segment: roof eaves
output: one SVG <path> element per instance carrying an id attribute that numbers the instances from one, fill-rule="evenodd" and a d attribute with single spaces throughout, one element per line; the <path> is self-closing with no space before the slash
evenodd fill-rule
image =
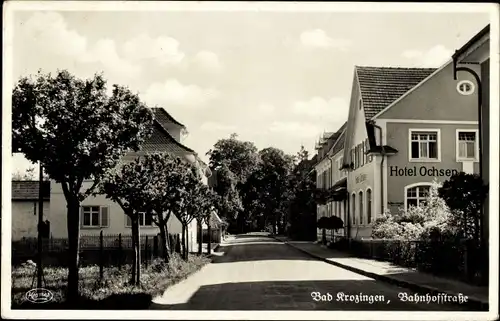
<path id="1" fill-rule="evenodd" d="M 151 109 L 156 113 L 156 111 L 160 111 L 161 112 L 171 121 L 175 124 L 185 129 L 186 129 L 186 126 L 178 121 L 169 113 L 168 112 L 165 108 L 156 106 Z"/>
<path id="2" fill-rule="evenodd" d="M 452 56 L 452 60 L 456 59 L 459 56 L 463 53 L 477 41 L 483 37 L 485 35 L 490 32 L 490 24 L 489 24 L 485 27 L 468 41 L 467 43 L 457 50 L 455 52 Z"/>
<path id="3" fill-rule="evenodd" d="M 158 124 L 162 132 L 169 137 L 169 139 L 175 143 L 176 145 L 197 156 L 197 153 L 193 150 L 191 149 L 179 142 L 173 137 L 170 134 L 164 127 L 160 122 L 155 119 L 156 124 Z"/>
<path id="4" fill-rule="evenodd" d="M 417 84 L 407 91 L 401 96 L 394 101 L 379 112 L 377 114 L 370 118 L 370 120 L 374 120 L 380 117 L 380 116 L 406 97 L 424 84 L 430 79 L 440 72 L 450 64 L 454 61 L 450 59 L 444 64 L 429 75 Z"/>

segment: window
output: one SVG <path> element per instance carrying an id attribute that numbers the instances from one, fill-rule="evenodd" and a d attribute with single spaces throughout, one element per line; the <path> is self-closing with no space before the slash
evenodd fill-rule
<path id="1" fill-rule="evenodd" d="M 352 148 L 351 151 L 351 164 L 353 164 L 353 168 L 355 168 L 355 155 L 354 148 Z"/>
<path id="2" fill-rule="evenodd" d="M 358 106 L 359 104 L 359 110 L 363 109 L 362 108 L 362 99 L 359 99 Z"/>
<path id="3" fill-rule="evenodd" d="M 410 159 L 415 160 L 439 160 L 438 142 L 439 136 L 439 130 L 425 131 L 420 131 L 410 130 L 411 147 L 410 152 Z"/>
<path id="4" fill-rule="evenodd" d="M 463 95 L 470 95 L 474 93 L 475 87 L 473 83 L 471 81 L 467 80 L 462 80 L 457 84 L 457 88 L 456 86 L 458 92 Z"/>
<path id="5" fill-rule="evenodd" d="M 367 189 L 366 194 L 366 204 L 367 220 L 367 224 L 370 224 L 372 220 L 372 194 L 371 189 Z"/>
<path id="6" fill-rule="evenodd" d="M 143 212 L 140 212 L 139 215 L 139 226 L 153 226 L 152 217 L 151 215 L 147 215 Z M 126 215 L 126 226 L 131 228 L 132 224 L 130 217 Z"/>
<path id="7" fill-rule="evenodd" d="M 418 207 L 425 204 L 426 201 L 429 193 L 430 187 L 430 185 L 424 185 L 425 184 L 422 185 L 406 188 L 406 192 L 405 205 L 406 209 L 410 208 L 412 206 Z"/>
<path id="8" fill-rule="evenodd" d="M 81 206 L 81 216 L 82 214 L 81 223 L 83 228 L 100 227 L 109 227 L 109 222 L 108 207 L 104 206 Z"/>
<path id="9" fill-rule="evenodd" d="M 457 159 L 475 160 L 478 156 L 477 131 L 475 130 L 457 130 Z"/>
<path id="10" fill-rule="evenodd" d="M 358 208 L 359 214 L 359 224 L 363 224 L 364 209 L 363 206 L 363 193 L 361 190 L 359 193 L 359 210 Z"/>
<path id="11" fill-rule="evenodd" d="M 352 194 L 352 211 L 351 216 L 352 224 L 355 225 L 356 225 L 356 195 L 354 194 Z"/>

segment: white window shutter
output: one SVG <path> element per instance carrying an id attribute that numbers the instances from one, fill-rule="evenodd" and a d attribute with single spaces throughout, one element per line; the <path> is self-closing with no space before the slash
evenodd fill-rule
<path id="1" fill-rule="evenodd" d="M 83 206 L 80 206 L 80 212 L 79 210 L 80 220 L 80 226 L 83 227 L 84 227 L 84 219 L 83 210 Z"/>
<path id="2" fill-rule="evenodd" d="M 101 206 L 100 209 L 101 214 L 100 216 L 101 222 L 100 222 L 101 227 L 109 227 L 109 207 L 107 206 Z"/>
<path id="3" fill-rule="evenodd" d="M 131 227 L 132 223 L 131 218 L 127 215 L 125 215 L 126 219 L 126 227 Z"/>

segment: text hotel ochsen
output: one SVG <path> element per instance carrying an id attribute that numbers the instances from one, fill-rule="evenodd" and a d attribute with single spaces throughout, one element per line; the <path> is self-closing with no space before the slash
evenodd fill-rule
<path id="1" fill-rule="evenodd" d="M 441 177 L 450 177 L 459 173 L 459 171 L 455 169 L 440 169 L 433 167 L 421 166 L 405 167 L 401 168 L 397 166 L 390 166 L 389 171 L 389 175 L 391 176 L 414 177 L 414 176 Z"/>

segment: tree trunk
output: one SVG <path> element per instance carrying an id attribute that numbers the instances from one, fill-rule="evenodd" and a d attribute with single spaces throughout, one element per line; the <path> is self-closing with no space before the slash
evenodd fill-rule
<path id="1" fill-rule="evenodd" d="M 185 229 L 186 244 L 185 251 L 185 260 L 188 260 L 189 254 L 189 243 L 190 245 L 189 238 L 189 226 L 190 225 L 186 224 Z"/>
<path id="2" fill-rule="evenodd" d="M 158 224 L 160 231 L 161 246 L 162 256 L 165 262 L 168 263 L 170 259 L 170 251 L 169 246 L 168 229 L 167 222 L 163 217 L 162 215 L 158 215 Z"/>
<path id="3" fill-rule="evenodd" d="M 67 300 L 70 304 L 74 303 L 78 300 L 79 292 L 79 277 L 78 273 L 79 269 L 79 248 L 80 216 L 80 202 L 76 199 L 67 201 L 67 219 L 68 241 L 68 253 L 67 257 L 68 275 Z"/>
<path id="4" fill-rule="evenodd" d="M 137 261 L 137 231 L 136 226 L 138 225 L 137 218 L 133 217 L 135 216 L 134 214 L 131 218 L 131 230 L 132 236 L 131 234 L 132 243 L 132 247 L 134 251 L 133 259 L 131 269 L 131 277 L 129 282 L 132 286 L 136 284 L 136 277 L 137 267 L 136 269 Z"/>
<path id="5" fill-rule="evenodd" d="M 140 232 L 140 228 L 138 220 L 136 226 L 137 231 L 136 236 L 137 234 L 137 253 L 136 251 L 137 258 L 137 262 L 136 266 L 137 270 L 136 279 L 136 285 L 140 285 L 141 281 L 140 279 L 141 275 L 141 251 Z"/>
<path id="6" fill-rule="evenodd" d="M 207 231 L 208 237 L 207 250 L 208 254 L 211 254 L 211 229 L 210 220 L 208 220 L 207 223 Z"/>
<path id="7" fill-rule="evenodd" d="M 181 241 L 181 253 L 184 260 L 185 258 L 185 251 L 186 243 L 185 226 L 186 225 L 182 224 Z"/>
<path id="8" fill-rule="evenodd" d="M 202 253 L 203 236 L 202 227 L 202 220 L 198 220 L 198 226 L 197 224 L 198 230 L 198 254 L 201 255 Z"/>

